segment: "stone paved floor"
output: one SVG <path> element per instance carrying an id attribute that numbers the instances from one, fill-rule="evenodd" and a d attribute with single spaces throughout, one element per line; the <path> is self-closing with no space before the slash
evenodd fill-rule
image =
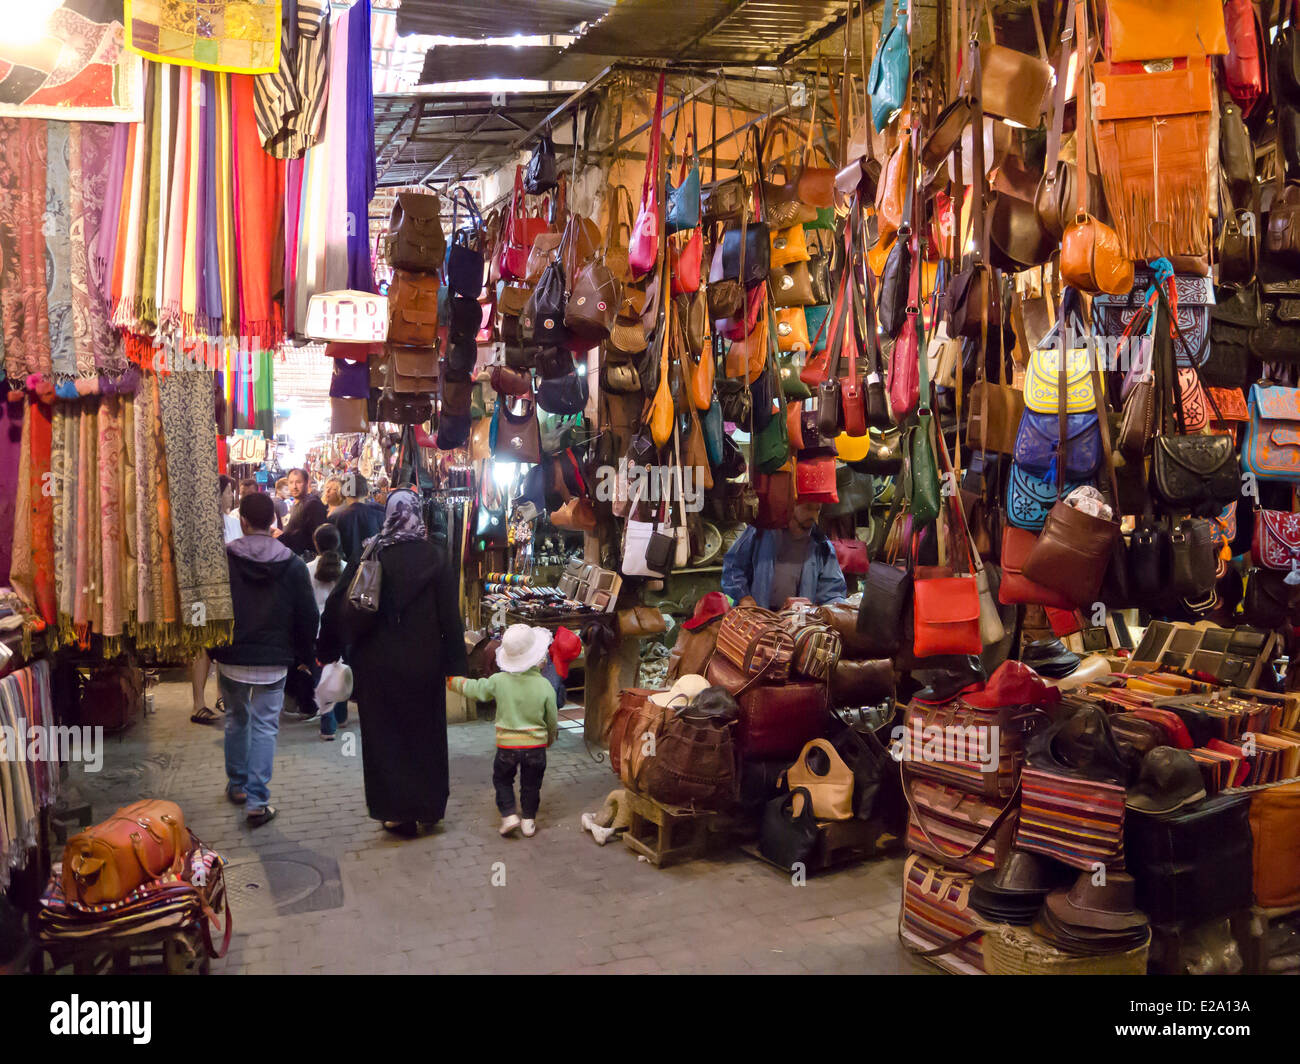
<path id="1" fill-rule="evenodd" d="M 143 795 L 179 801 L 194 832 L 230 860 L 230 882 L 244 884 L 235 907 L 235 938 L 227 958 L 213 963 L 215 973 L 925 973 L 932 969 L 902 952 L 895 935 L 902 860 L 890 859 L 864 863 L 794 887 L 788 878 L 741 852 L 661 870 L 639 860 L 618 840 L 599 848 L 578 824 L 581 812 L 597 809 L 616 781 L 606 765 L 591 762 L 579 731 L 566 730 L 551 750 L 535 838 L 500 839 L 490 783 L 493 730 L 488 722 L 451 725 L 451 795 L 446 822 L 432 834 L 415 840 L 392 839 L 365 815 L 359 735 L 354 719 L 343 730 L 355 739 L 321 743 L 316 723 L 283 720 L 272 788 L 278 819 L 254 831 L 224 799 L 221 730 L 189 723 L 188 686 L 169 682 L 156 688 L 156 711 L 119 738 L 108 738 L 102 772 L 74 775 L 75 786 L 93 803 L 96 819 Z M 298 873 L 268 891 L 271 868 Z"/>

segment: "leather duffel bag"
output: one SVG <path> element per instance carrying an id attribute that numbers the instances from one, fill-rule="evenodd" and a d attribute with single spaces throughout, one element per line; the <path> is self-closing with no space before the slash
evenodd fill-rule
<path id="1" fill-rule="evenodd" d="M 741 709 L 734 739 L 737 757 L 749 759 L 782 758 L 792 762 L 809 740 L 826 735 L 830 719 L 827 707 L 825 683 L 813 681 L 787 681 L 780 684 L 755 684 L 737 667 L 720 654 L 715 654 L 705 673 L 710 684 L 727 688 L 736 698 Z"/>
<path id="2" fill-rule="evenodd" d="M 72 837 L 65 846 L 62 864 L 62 886 L 68 903 L 81 907 L 96 907 L 120 902 L 140 886 L 168 874 L 179 875 L 185 858 L 187 838 L 183 814 L 177 804 L 161 800 L 142 800 L 117 810 L 111 817 Z"/>
<path id="3" fill-rule="evenodd" d="M 895 675 L 892 659 L 855 659 L 841 658 L 835 665 L 830 677 L 830 705 L 834 708 L 854 708 L 877 705 L 892 699 L 895 691 Z"/>

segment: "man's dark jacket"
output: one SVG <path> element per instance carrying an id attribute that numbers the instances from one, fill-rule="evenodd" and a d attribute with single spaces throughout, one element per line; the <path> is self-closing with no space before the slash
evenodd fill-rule
<path id="1" fill-rule="evenodd" d="M 316 529 L 328 519 L 328 509 L 318 494 L 314 492 L 296 500 L 279 540 L 297 556 L 309 551 L 314 552 L 313 536 Z"/>
<path id="2" fill-rule="evenodd" d="M 365 540 L 375 535 L 382 529 L 385 518 L 384 508 L 375 503 L 366 501 L 356 501 L 336 510 L 328 519 L 338 528 L 341 542 L 340 552 L 346 563 L 359 556 Z"/>
<path id="3" fill-rule="evenodd" d="M 315 660 L 314 647 L 319 617 L 306 564 L 279 541 L 267 535 L 251 535 L 232 541 L 227 548 L 234 616 L 234 630 L 231 644 L 211 649 L 210 655 L 215 661 L 241 665 L 279 665 L 291 669 L 300 664 L 310 665 Z"/>

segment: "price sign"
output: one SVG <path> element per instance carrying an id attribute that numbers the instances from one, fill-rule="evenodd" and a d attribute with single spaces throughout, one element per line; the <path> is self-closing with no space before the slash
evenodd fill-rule
<path id="1" fill-rule="evenodd" d="M 267 449 L 267 441 L 261 432 L 253 430 L 236 430 L 235 434 L 228 438 L 229 462 L 240 464 L 260 464 L 265 460 Z"/>

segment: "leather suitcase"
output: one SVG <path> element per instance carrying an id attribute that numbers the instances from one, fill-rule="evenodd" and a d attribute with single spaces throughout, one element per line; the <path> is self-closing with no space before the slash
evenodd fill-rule
<path id="1" fill-rule="evenodd" d="M 740 712 L 736 733 L 736 750 L 739 757 L 745 759 L 783 759 L 792 763 L 808 740 L 825 736 L 830 721 L 826 698 L 826 684 L 813 681 L 788 681 L 779 685 L 753 685 L 737 696 Z M 748 678 L 741 670 L 719 654 L 715 654 L 705 673 L 710 684 L 724 687 L 734 694 L 744 686 Z"/>
<path id="2" fill-rule="evenodd" d="M 1300 782 L 1265 788 L 1252 794 L 1249 819 L 1253 838 L 1253 880 L 1256 905 L 1268 908 L 1292 907 L 1300 903 Z"/>
<path id="3" fill-rule="evenodd" d="M 1169 815 L 1157 816 L 1131 811 L 1126 823 L 1126 861 L 1136 881 L 1138 905 L 1156 923 L 1203 923 L 1250 907 L 1252 900 L 1252 839 L 1249 820 L 1250 803 L 1248 794 L 1216 796 Z"/>

